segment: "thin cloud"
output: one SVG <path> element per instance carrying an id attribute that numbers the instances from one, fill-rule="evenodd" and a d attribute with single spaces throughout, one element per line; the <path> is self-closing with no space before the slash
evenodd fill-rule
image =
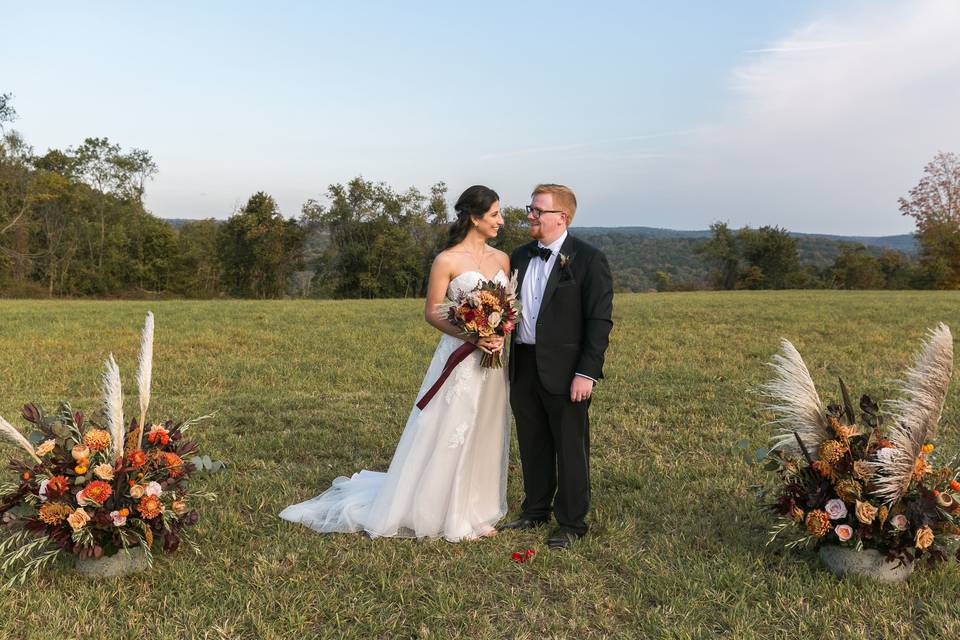
<path id="1" fill-rule="evenodd" d="M 742 53 L 749 54 L 790 53 L 816 52 L 827 50 L 864 46 L 871 43 L 862 41 L 852 42 L 808 42 L 793 44 L 787 44 L 766 48 L 746 50 Z"/>
<path id="2" fill-rule="evenodd" d="M 960 83 L 955 82 L 960 63 L 960 3 L 953 0 L 928 0 L 890 5 L 859 5 L 859 9 L 830 13 L 774 42 L 730 73 L 734 100 L 724 116 L 699 128 L 701 132 L 673 148 L 685 158 L 682 162 L 660 164 L 661 172 L 649 184 L 648 208 L 676 211 L 689 227 L 724 218 L 735 224 L 779 224 L 796 231 L 848 233 L 876 235 L 910 232 L 913 224 L 898 213 L 897 200 L 917 182 L 924 166 L 939 149 L 960 151 Z M 824 55 L 786 55 L 804 51 L 823 51 Z"/>

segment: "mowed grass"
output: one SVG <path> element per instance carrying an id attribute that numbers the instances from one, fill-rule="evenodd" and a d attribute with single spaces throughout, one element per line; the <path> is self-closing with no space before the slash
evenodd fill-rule
<path id="1" fill-rule="evenodd" d="M 220 496 L 218 503 L 203 506 L 197 532 L 202 556 L 183 550 L 173 557 L 159 557 L 152 573 L 90 583 L 62 565 L 12 591 L 0 592 L 0 638 L 594 638 L 750 638 L 959 637 L 960 566 L 917 572 L 906 585 L 882 586 L 857 580 L 839 582 L 823 571 L 813 553 L 787 553 L 764 545 L 770 518 L 759 511 L 751 488 L 766 475 L 730 452 L 741 437 L 761 447 L 769 436 L 755 391 L 782 336 L 797 344 L 824 396 L 836 397 L 836 377 L 842 374 L 853 392 L 884 397 L 928 328 L 943 320 L 960 331 L 960 294 L 924 292 L 741 292 L 619 295 L 615 302 L 615 324 L 604 380 L 591 407 L 593 512 L 591 534 L 568 552 L 550 552 L 541 541 L 545 532 L 509 533 L 475 542 L 370 539 L 357 535 L 319 535 L 276 518 L 282 507 L 320 492 L 338 475 L 387 467 L 438 335 L 422 321 L 422 301 L 270 302 L 0 302 L 0 413 L 23 428 L 17 407 L 30 400 L 51 409 L 60 398 L 91 412 L 99 402 L 98 376 L 109 351 L 117 356 L 126 385 L 128 416 L 136 405 L 133 375 L 143 314 L 151 308 L 157 316 L 153 416 L 189 417 L 218 410 L 216 419 L 193 432 L 210 456 L 230 462 L 229 470 L 197 481 Z M 958 397 L 950 395 L 939 450 L 960 451 Z M 521 477 L 514 444 L 508 498 L 513 513 L 521 500 Z M 513 550 L 536 548 L 535 562 L 518 566 L 510 560 Z"/>

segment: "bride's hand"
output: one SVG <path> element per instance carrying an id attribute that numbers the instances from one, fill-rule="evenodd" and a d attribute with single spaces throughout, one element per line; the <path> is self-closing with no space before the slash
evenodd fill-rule
<path id="1" fill-rule="evenodd" d="M 495 335 L 488 336 L 479 338 L 475 344 L 486 353 L 491 354 L 502 350 L 503 346 L 503 337 Z"/>

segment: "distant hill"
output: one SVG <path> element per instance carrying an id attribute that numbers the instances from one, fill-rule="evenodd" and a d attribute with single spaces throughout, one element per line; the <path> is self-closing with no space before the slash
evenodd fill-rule
<path id="1" fill-rule="evenodd" d="M 634 227 L 574 227 L 571 232 L 603 250 L 609 258 L 618 290 L 641 291 L 654 287 L 656 271 L 667 272 L 675 282 L 705 285 L 709 274 L 707 267 L 694 251 L 711 236 L 710 230 L 678 230 L 638 226 Z M 909 255 L 916 253 L 917 245 L 914 237 L 908 234 L 891 236 L 849 236 L 796 233 L 790 233 L 796 239 L 801 262 L 822 270 L 832 265 L 845 244 L 862 244 L 872 253 L 878 256 L 889 249 Z"/>
<path id="2" fill-rule="evenodd" d="M 883 236 L 851 236 L 789 232 L 792 237 L 799 238 L 823 239 L 835 242 L 859 244 L 869 247 L 889 248 L 908 254 L 916 253 L 918 248 L 915 237 L 911 234 L 907 234 Z M 575 227 L 574 231 L 584 237 L 611 234 L 639 235 L 655 238 L 708 238 L 712 233 L 708 230 L 676 230 L 672 229 L 640 226 L 628 227 Z"/>

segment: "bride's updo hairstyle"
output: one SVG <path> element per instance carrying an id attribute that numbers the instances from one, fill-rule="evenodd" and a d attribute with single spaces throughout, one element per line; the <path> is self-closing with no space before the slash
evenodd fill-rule
<path id="1" fill-rule="evenodd" d="M 472 219 L 481 219 L 496 201 L 500 201 L 497 193 L 488 187 L 480 185 L 474 185 L 465 190 L 460 196 L 454 207 L 457 217 L 455 221 L 450 225 L 448 238 L 445 249 L 449 248 L 459 243 L 467 236 L 472 224 Z"/>

